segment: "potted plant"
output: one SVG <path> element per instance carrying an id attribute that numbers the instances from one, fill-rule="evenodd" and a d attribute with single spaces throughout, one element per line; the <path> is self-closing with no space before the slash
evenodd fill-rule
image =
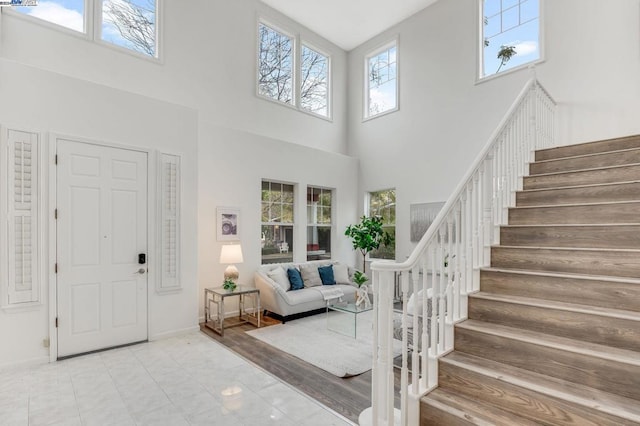
<path id="1" fill-rule="evenodd" d="M 353 282 L 360 288 L 367 280 L 368 282 L 368 278 L 365 274 L 358 270 L 356 270 L 353 275 Z"/>
<path id="2" fill-rule="evenodd" d="M 237 287 L 236 283 L 230 278 L 226 278 L 223 283 L 223 289 L 233 292 Z"/>
<path id="3" fill-rule="evenodd" d="M 382 245 L 390 245 L 393 241 L 393 237 L 387 232 L 382 229 L 383 222 L 381 216 L 372 216 L 370 217 L 362 216 L 360 223 L 353 225 L 349 225 L 345 231 L 345 235 L 351 238 L 354 250 L 359 250 L 363 257 L 363 271 L 365 271 L 366 263 L 366 255 L 370 252 L 377 249 Z"/>
<path id="4" fill-rule="evenodd" d="M 368 277 L 360 271 L 356 270 L 353 275 L 353 282 L 359 287 L 356 291 L 356 307 L 364 303 L 364 308 L 370 308 L 371 304 L 368 294 L 368 287 L 365 283 L 368 281 Z"/>

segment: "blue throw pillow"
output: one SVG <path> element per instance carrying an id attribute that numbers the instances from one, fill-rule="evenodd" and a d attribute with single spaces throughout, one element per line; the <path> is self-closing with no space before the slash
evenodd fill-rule
<path id="1" fill-rule="evenodd" d="M 318 271 L 323 285 L 335 285 L 336 283 L 334 276 L 333 267 L 332 265 L 322 267 L 318 267 Z"/>
<path id="2" fill-rule="evenodd" d="M 288 277 L 291 284 L 291 290 L 296 290 L 303 289 L 304 287 L 304 283 L 299 270 L 298 270 L 294 268 L 288 268 L 287 273 Z"/>

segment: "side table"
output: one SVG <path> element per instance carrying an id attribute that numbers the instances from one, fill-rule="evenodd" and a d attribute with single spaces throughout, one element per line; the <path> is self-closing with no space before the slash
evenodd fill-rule
<path id="1" fill-rule="evenodd" d="M 239 285 L 234 291 L 226 290 L 221 287 L 215 287 L 205 288 L 204 293 L 204 304 L 205 326 L 211 329 L 222 336 L 224 335 L 225 321 L 229 322 L 226 328 L 248 323 L 260 327 L 260 314 L 261 310 L 260 301 L 260 293 L 259 289 L 247 286 Z M 238 296 L 238 317 L 234 319 L 225 319 L 225 297 Z M 250 298 L 255 298 L 256 303 L 252 312 L 247 312 L 246 308 L 247 296 Z M 211 303 L 215 304 L 217 308 L 215 317 L 211 317 Z"/>

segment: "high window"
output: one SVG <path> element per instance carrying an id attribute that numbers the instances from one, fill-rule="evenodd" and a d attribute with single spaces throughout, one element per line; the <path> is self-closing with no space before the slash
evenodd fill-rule
<path id="1" fill-rule="evenodd" d="M 366 57 L 365 102 L 365 118 L 373 117 L 388 112 L 394 111 L 398 109 L 398 85 L 397 62 L 397 44 L 395 41 L 377 50 Z"/>
<path id="2" fill-rule="evenodd" d="M 332 190 L 328 189 L 312 187 L 307 187 L 307 260 L 331 259 L 332 209 Z"/>
<path id="3" fill-rule="evenodd" d="M 16 7 L 11 9 L 20 13 L 52 23 L 77 32 L 86 33 L 92 40 L 100 40 L 113 45 L 151 57 L 158 57 L 157 45 L 158 31 L 156 23 L 159 0 L 46 0 L 33 7 Z M 97 16 L 91 16 L 90 10 Z"/>
<path id="4" fill-rule="evenodd" d="M 294 39 L 265 25 L 260 22 L 259 29 L 259 39 L 260 46 L 259 50 L 258 93 L 263 96 L 288 104 L 293 104 L 293 81 L 294 77 L 293 62 Z"/>
<path id="5" fill-rule="evenodd" d="M 261 192 L 261 232 L 262 264 L 288 262 L 293 261 L 294 240 L 293 236 L 294 226 L 294 185 L 263 180 Z"/>
<path id="6" fill-rule="evenodd" d="M 383 230 L 389 233 L 393 238 L 391 245 L 381 245 L 379 249 L 371 252 L 369 257 L 380 259 L 395 259 L 396 209 L 396 196 L 395 189 L 389 189 L 369 193 L 369 216 L 378 216 L 382 218 L 383 226 Z"/>
<path id="7" fill-rule="evenodd" d="M 330 73 L 330 57 L 304 43 L 298 43 L 299 37 L 277 30 L 266 24 L 260 22 L 258 32 L 259 41 L 258 60 L 257 93 L 262 96 L 322 117 L 329 117 L 330 113 L 329 101 Z"/>
<path id="8" fill-rule="evenodd" d="M 47 1 L 40 1 L 37 6 L 29 7 L 16 7 L 11 9 L 18 12 L 79 32 L 86 32 L 85 17 L 85 0 L 49 0 Z"/>
<path id="9" fill-rule="evenodd" d="M 480 73 L 480 77 L 485 77 L 503 72 L 540 59 L 540 0 L 480 0 L 481 6 L 481 21 L 482 34 L 481 45 L 482 49 Z"/>
<path id="10" fill-rule="evenodd" d="M 157 19 L 157 0 L 102 0 L 101 29 L 101 39 L 112 44 L 150 56 L 157 57 L 157 49 L 156 45 L 157 35 L 156 23 Z"/>
<path id="11" fill-rule="evenodd" d="M 329 88 L 328 84 L 329 72 L 329 58 L 321 53 L 303 44 L 301 52 L 301 78 L 300 101 L 300 107 L 305 110 L 326 117 L 328 116 L 328 110 Z"/>

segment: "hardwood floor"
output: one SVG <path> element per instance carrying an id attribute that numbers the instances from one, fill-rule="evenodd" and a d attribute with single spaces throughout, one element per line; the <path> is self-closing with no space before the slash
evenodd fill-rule
<path id="1" fill-rule="evenodd" d="M 277 349 L 248 335 L 244 332 L 255 329 L 252 325 L 246 324 L 226 329 L 223 338 L 208 328 L 201 324 L 200 329 L 213 339 L 219 342 L 243 357 L 348 419 L 357 423 L 359 414 L 371 405 L 371 371 L 355 376 L 347 378 L 340 378 Z M 268 326 L 280 323 L 272 318 L 264 317 L 263 323 Z"/>

